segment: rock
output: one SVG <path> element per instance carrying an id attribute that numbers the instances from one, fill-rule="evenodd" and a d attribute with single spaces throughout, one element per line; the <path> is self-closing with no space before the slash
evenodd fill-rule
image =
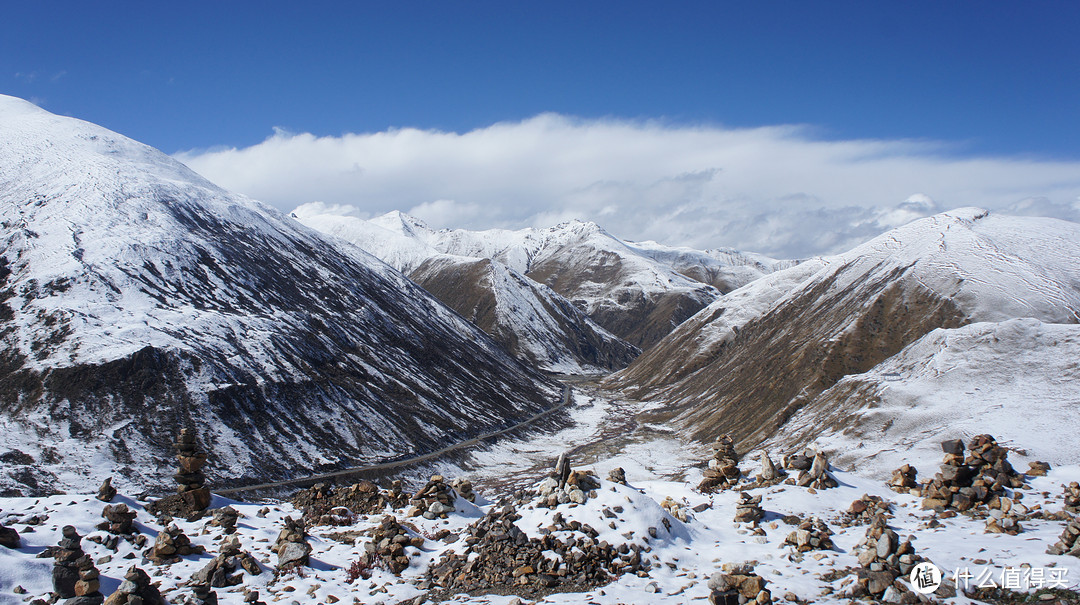
<path id="1" fill-rule="evenodd" d="M 307 542 L 288 542 L 278 551 L 278 569 L 285 568 L 292 566 L 306 566 L 308 563 L 308 558 L 312 548 Z"/>
<path id="2" fill-rule="evenodd" d="M 892 585 L 895 580 L 896 576 L 892 573 L 888 571 L 871 571 L 869 574 L 869 582 L 867 586 L 867 591 L 874 595 L 881 595 Z"/>
<path id="3" fill-rule="evenodd" d="M 1032 476 L 1046 476 L 1047 472 L 1051 469 L 1051 465 L 1048 463 L 1040 461 L 1034 461 L 1029 463 L 1029 469 L 1025 474 Z"/>
<path id="4" fill-rule="evenodd" d="M 117 590 L 104 601 L 106 605 L 140 604 L 145 605 L 168 605 L 156 587 L 151 584 L 150 577 L 142 570 L 134 566 L 129 569 Z"/>
<path id="5" fill-rule="evenodd" d="M 129 535 L 135 533 L 134 523 L 137 513 L 129 509 L 127 505 L 123 503 L 116 504 L 107 504 L 100 515 L 107 520 L 103 523 L 98 525 L 98 529 L 108 532 L 115 535 Z"/>
<path id="6" fill-rule="evenodd" d="M 107 503 L 111 502 L 117 494 L 117 490 L 111 485 L 112 477 L 109 477 L 104 480 L 95 497 L 99 500 Z"/>
<path id="7" fill-rule="evenodd" d="M 16 549 L 20 547 L 21 541 L 18 531 L 12 528 L 0 525 L 0 545 L 10 549 Z"/>
<path id="8" fill-rule="evenodd" d="M 942 451 L 947 454 L 962 456 L 964 451 L 964 444 L 962 440 L 958 439 L 954 440 L 950 440 L 942 441 L 941 444 Z"/>
<path id="9" fill-rule="evenodd" d="M 610 471 L 608 476 L 608 480 L 612 482 L 625 485 L 626 483 L 626 478 L 624 469 L 620 467 L 616 467 Z"/>

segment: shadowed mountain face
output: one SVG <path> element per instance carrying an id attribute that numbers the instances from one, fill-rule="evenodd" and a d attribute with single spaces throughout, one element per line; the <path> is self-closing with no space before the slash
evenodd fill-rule
<path id="1" fill-rule="evenodd" d="M 394 270 L 359 250 L 339 245 L 256 202 L 223 191 L 161 153 L 91 124 L 52 115 L 11 97 L 0 97 L 0 420 L 0 448 L 23 453 L 34 464 L 8 465 L 3 487 L 33 493 L 56 488 L 84 490 L 112 473 L 120 483 L 162 482 L 174 465 L 170 438 L 180 426 L 195 426 L 211 455 L 208 473 L 212 483 L 279 479 L 437 449 L 450 440 L 515 424 L 559 402 L 559 386 L 513 359 L 482 333 Z"/>
<path id="2" fill-rule="evenodd" d="M 446 255 L 430 259 L 410 273 L 410 278 L 504 345 L 511 354 L 531 365 L 551 371 L 573 373 L 622 369 L 640 353 L 637 348 L 614 336 L 587 318 L 567 300 L 546 287 L 489 259 L 464 260 Z"/>
<path id="3" fill-rule="evenodd" d="M 888 233 L 840 257 L 816 259 L 758 280 L 710 305 L 607 382 L 627 396 L 652 401 L 657 418 L 671 420 L 697 440 L 710 440 L 723 433 L 733 433 L 744 450 L 772 438 L 774 444 L 782 442 L 787 421 L 846 376 L 867 372 L 935 329 L 954 329 L 974 321 L 1004 321 L 1014 317 L 1033 317 L 1046 322 L 1075 323 L 1080 315 L 1080 272 L 1072 261 L 1080 251 L 1080 225 L 1047 219 L 988 217 L 983 211 L 964 210 L 919 221 Z M 867 399 L 845 402 L 834 394 L 828 410 L 831 426 L 845 415 L 837 406 L 863 406 Z M 814 419 L 802 417 L 799 426 L 814 426 Z"/>
<path id="4" fill-rule="evenodd" d="M 342 239 L 382 259 L 404 273 L 440 300 L 490 335 L 514 356 L 527 364 L 545 371 L 569 374 L 595 374 L 623 368 L 639 353 L 637 349 L 598 325 L 575 306 L 549 288 L 534 281 L 502 263 L 484 258 L 446 254 L 425 243 L 415 232 L 426 229 L 420 222 L 399 222 L 397 230 L 387 229 L 373 222 L 353 217 L 309 212 L 310 207 L 300 207 L 292 215 L 306 225 Z"/>

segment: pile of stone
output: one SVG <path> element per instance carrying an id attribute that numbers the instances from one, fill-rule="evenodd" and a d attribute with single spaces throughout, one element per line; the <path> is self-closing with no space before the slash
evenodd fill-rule
<path id="1" fill-rule="evenodd" d="M 191 585 L 192 595 L 184 601 L 185 605 L 218 605 L 217 593 L 213 591 L 211 586 L 207 583 L 199 583 Z"/>
<path id="2" fill-rule="evenodd" d="M 0 545 L 10 549 L 20 548 L 21 540 L 17 530 L 0 524 Z"/>
<path id="3" fill-rule="evenodd" d="M 75 562 L 78 578 L 73 587 L 74 597 L 65 601 L 65 605 L 100 605 L 105 600 L 105 596 L 100 592 L 100 574 L 89 554 L 82 554 Z"/>
<path id="4" fill-rule="evenodd" d="M 793 453 L 783 458 L 783 465 L 785 469 L 799 472 L 797 479 L 788 479 L 786 483 L 810 488 L 815 490 L 833 488 L 839 485 L 835 478 L 828 472 L 829 466 L 827 458 L 822 452 L 807 448 L 803 453 Z"/>
<path id="5" fill-rule="evenodd" d="M 52 554 L 54 558 L 54 565 L 52 573 L 53 592 L 61 598 L 75 598 L 75 585 L 81 579 L 77 563 L 85 554 L 81 547 L 81 537 L 74 526 L 69 525 L 62 528 L 62 537 L 57 548 L 52 549 Z"/>
<path id="6" fill-rule="evenodd" d="M 830 537 L 833 533 L 826 523 L 815 517 L 810 520 L 801 522 L 796 529 L 787 536 L 785 543 L 794 547 L 799 552 L 807 552 L 813 550 L 831 550 L 836 547 Z"/>
<path id="7" fill-rule="evenodd" d="M 257 561 L 249 553 L 242 551 L 239 539 L 234 535 L 225 538 L 219 548 L 219 554 L 200 570 L 193 574 L 190 584 L 197 585 L 205 585 L 215 588 L 221 588 L 239 585 L 243 583 L 243 572 L 245 571 L 252 575 L 260 575 L 262 571 Z"/>
<path id="8" fill-rule="evenodd" d="M 178 455 L 179 467 L 178 472 L 174 477 L 178 484 L 178 492 L 191 509 L 197 511 L 204 511 L 210 505 L 210 491 L 205 486 L 205 476 L 202 470 L 207 458 L 206 453 L 200 450 L 196 441 L 196 435 L 192 429 L 182 429 L 175 445 Z"/>
<path id="9" fill-rule="evenodd" d="M 109 532 L 114 535 L 122 535 L 127 536 L 138 532 L 134 527 L 134 520 L 137 515 L 135 511 L 129 509 L 127 505 L 123 503 L 116 504 L 107 504 L 103 509 L 101 516 L 107 520 L 97 525 L 97 529 Z"/>
<path id="10" fill-rule="evenodd" d="M 989 510 L 986 522 L 986 533 L 1005 533 L 1011 535 L 1016 535 L 1023 531 L 1019 521 L 1026 518 L 1029 511 L 1024 505 L 1009 498 L 994 496 L 988 503 Z"/>
<path id="11" fill-rule="evenodd" d="M 278 555 L 278 570 L 291 569 L 308 565 L 309 557 L 312 547 L 306 540 L 307 536 L 306 527 L 302 519 L 295 520 L 289 515 L 284 520 L 284 525 L 270 551 Z"/>
<path id="12" fill-rule="evenodd" d="M 703 472 L 703 479 L 698 486 L 698 490 L 703 493 L 713 493 L 736 485 L 741 477 L 741 471 L 738 467 L 739 457 L 735 449 L 733 440 L 730 435 L 722 435 L 710 446 L 714 451 L 714 456 L 708 461 L 708 466 Z"/>
<path id="13" fill-rule="evenodd" d="M 427 571 L 429 580 L 448 594 L 510 587 L 519 594 L 549 593 L 560 590 L 584 590 L 589 587 L 607 584 L 612 577 L 625 573 L 644 573 L 650 566 L 642 557 L 642 548 L 636 544 L 615 546 L 597 540 L 598 534 L 594 529 L 575 520 L 567 521 L 557 514 L 553 516 L 553 525 L 545 530 L 541 538 L 530 538 L 514 523 L 520 518 L 512 507 L 508 506 L 491 512 L 467 528 L 464 552 L 449 551 Z M 553 536 L 553 531 L 572 532 L 564 541 Z"/>
<path id="14" fill-rule="evenodd" d="M 467 479 L 459 478 L 454 480 L 451 484 L 452 487 L 459 497 L 471 503 L 475 503 L 476 495 L 473 491 L 473 484 Z"/>
<path id="15" fill-rule="evenodd" d="M 105 605 L 169 605 L 155 586 L 151 582 L 150 578 L 145 571 L 133 566 L 128 571 L 125 575 L 124 580 L 119 586 L 117 590 L 104 601 Z"/>
<path id="16" fill-rule="evenodd" d="M 96 496 L 96 499 L 108 503 L 112 501 L 117 494 L 117 490 L 111 485 L 112 477 L 110 477 L 105 479 L 100 487 Z"/>
<path id="17" fill-rule="evenodd" d="M 209 526 L 222 528 L 224 534 L 228 535 L 236 533 L 236 524 L 240 515 L 232 506 L 226 506 L 213 511 L 211 520 L 206 524 Z"/>
<path id="18" fill-rule="evenodd" d="M 940 511 L 950 508 L 962 512 L 988 502 L 996 496 L 1003 496 L 1007 487 L 1018 488 L 1023 485 L 1023 476 L 1015 472 L 1007 458 L 1007 450 L 997 444 L 992 435 L 977 435 L 970 443 L 968 456 L 964 456 L 964 444 L 962 440 L 950 440 L 942 442 L 941 447 L 945 454 L 941 470 L 934 478 L 922 486 L 923 508 Z"/>
<path id="19" fill-rule="evenodd" d="M 760 472 L 755 478 L 755 487 L 764 487 L 776 485 L 782 483 L 786 478 L 787 474 L 781 469 L 777 468 L 770 456 L 769 452 L 765 449 L 760 456 L 762 468 Z"/>
<path id="20" fill-rule="evenodd" d="M 584 504 L 593 492 L 600 488 L 600 481 L 591 470 L 571 470 L 569 459 L 564 453 L 559 459 L 553 472 L 538 485 L 537 489 L 541 500 L 536 504 L 542 507 L 555 508 L 561 504 Z"/>
<path id="21" fill-rule="evenodd" d="M 1076 557 L 1080 557 L 1080 517 L 1070 521 L 1061 534 L 1058 542 L 1051 546 L 1046 551 L 1047 554 L 1056 555 L 1070 555 Z"/>
<path id="22" fill-rule="evenodd" d="M 1051 469 L 1051 464 L 1041 461 L 1034 461 L 1029 463 L 1029 469 L 1025 474 L 1029 476 L 1046 476 Z"/>
<path id="23" fill-rule="evenodd" d="M 410 501 L 411 506 L 407 513 L 408 517 L 422 516 L 426 519 L 432 520 L 437 518 L 446 519 L 449 513 L 454 512 L 455 506 L 456 494 L 442 475 L 432 475 L 428 482 L 414 494 Z"/>
<path id="24" fill-rule="evenodd" d="M 333 509 L 342 508 L 348 509 L 352 515 L 370 515 L 383 513 L 387 506 L 397 509 L 407 505 L 409 498 L 403 491 L 402 481 L 393 480 L 390 490 L 381 490 L 371 481 L 364 480 L 346 487 L 335 488 L 325 483 L 319 483 L 310 488 L 297 492 L 290 501 L 293 505 L 304 512 L 303 518 L 309 525 L 337 525 L 342 515 L 332 513 Z"/>
<path id="25" fill-rule="evenodd" d="M 741 605 L 751 603 L 762 605 L 772 603 L 772 597 L 766 586 L 766 580 L 755 573 L 752 564 L 723 564 L 721 572 L 714 573 L 707 582 L 710 590 L 709 601 L 710 605 Z"/>
<path id="26" fill-rule="evenodd" d="M 667 496 L 661 503 L 661 507 L 678 520 L 684 523 L 689 522 L 689 515 L 684 505 Z"/>
<path id="27" fill-rule="evenodd" d="M 895 470 L 891 478 L 887 483 L 890 489 L 898 493 L 905 494 L 910 493 L 912 489 L 918 490 L 917 473 L 917 469 L 907 464 Z"/>
<path id="28" fill-rule="evenodd" d="M 910 539 L 901 542 L 898 534 L 890 528 L 884 515 L 878 515 L 867 529 L 864 539 L 856 549 L 858 561 L 862 567 L 857 570 L 858 582 L 855 586 L 853 597 L 870 595 L 876 599 L 897 603 L 917 603 L 917 595 L 905 584 L 896 579 L 909 577 L 911 570 L 924 559 L 916 554 Z"/>
<path id="29" fill-rule="evenodd" d="M 1080 513 L 1080 483 L 1074 481 L 1065 486 L 1064 491 L 1064 509 L 1069 512 L 1076 513 Z"/>
<path id="30" fill-rule="evenodd" d="M 759 521 L 763 518 L 764 512 L 760 505 L 763 497 L 760 494 L 752 495 L 746 492 L 740 492 L 740 500 L 736 506 L 736 513 L 734 519 L 735 523 L 755 523 Z"/>
<path id="31" fill-rule="evenodd" d="M 625 472 L 622 467 L 617 467 L 609 471 L 608 481 L 619 484 L 626 485 L 627 483 Z"/>
<path id="32" fill-rule="evenodd" d="M 366 554 L 366 562 L 369 567 L 382 567 L 389 570 L 397 576 L 408 567 L 410 562 L 404 548 L 411 546 L 418 548 L 423 546 L 424 542 L 423 538 L 418 536 L 411 536 L 408 530 L 398 522 L 394 515 L 386 515 L 372 533 L 372 539 L 370 543 L 365 544 Z"/>
<path id="33" fill-rule="evenodd" d="M 892 516 L 892 504 L 878 496 L 864 494 L 863 496 L 852 502 L 848 510 L 842 515 L 840 523 L 842 527 L 848 527 L 873 523 L 879 517 L 887 518 Z"/>
<path id="34" fill-rule="evenodd" d="M 170 523 L 166 528 L 159 532 L 153 546 L 146 551 L 146 557 L 157 564 L 171 564 L 181 561 L 180 557 L 205 553 L 205 548 L 200 545 L 193 545 L 188 537 L 174 523 Z"/>

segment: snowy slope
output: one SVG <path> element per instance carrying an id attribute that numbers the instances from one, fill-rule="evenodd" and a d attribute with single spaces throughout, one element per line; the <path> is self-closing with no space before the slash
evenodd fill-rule
<path id="1" fill-rule="evenodd" d="M 661 417 L 670 418 L 699 439 L 708 440 L 721 432 L 733 432 L 747 445 L 755 445 L 781 432 L 788 436 L 787 422 L 845 376 L 867 372 L 936 328 L 956 328 L 972 322 L 1000 322 L 1027 316 L 1046 323 L 1077 323 L 1080 307 L 1080 225 L 1052 219 L 991 216 L 979 209 L 963 209 L 912 222 L 839 256 L 813 260 L 771 275 L 720 298 L 608 382 L 626 394 L 654 403 Z M 832 402 L 846 412 L 860 404 L 837 399 Z"/>
<path id="2" fill-rule="evenodd" d="M 408 233 L 405 222 L 396 232 L 355 217 L 321 213 L 320 205 L 304 205 L 291 214 L 307 226 L 343 239 L 377 256 L 401 271 L 442 301 L 490 335 L 516 357 L 545 371 L 569 374 L 589 374 L 624 368 L 640 351 L 603 329 L 568 301 L 544 285 L 537 283 L 505 265 L 483 258 L 444 254 Z"/>
<path id="3" fill-rule="evenodd" d="M 1044 460 L 1054 465 L 1073 464 L 1080 459 L 1080 443 L 1075 432 L 1080 425 L 1080 324 L 1047 324 L 1030 318 L 978 323 L 955 329 L 936 329 L 866 373 L 847 376 L 797 413 L 786 425 L 784 443 L 816 442 L 823 448 L 838 452 L 836 462 L 868 475 L 886 476 L 907 461 L 921 468 L 936 468 L 941 456 L 940 441 L 989 433 L 1005 444 L 1026 451 L 1028 460 Z"/>
<path id="4" fill-rule="evenodd" d="M 485 335 L 388 266 L 353 247 L 341 247 L 260 203 L 221 190 L 162 153 L 91 124 L 56 116 L 21 100 L 0 96 L 0 197 L 3 365 L 0 369 L 0 447 L 25 452 L 36 464 L 9 468 L 5 486 L 32 491 L 94 484 L 114 472 L 122 486 L 162 479 L 172 466 L 170 436 L 180 425 L 195 425 L 212 453 L 209 476 L 214 480 L 282 477 L 433 449 L 448 435 L 511 425 L 559 401 L 558 386 L 509 357 Z M 25 481 L 31 471 L 39 473 L 40 486 Z"/>

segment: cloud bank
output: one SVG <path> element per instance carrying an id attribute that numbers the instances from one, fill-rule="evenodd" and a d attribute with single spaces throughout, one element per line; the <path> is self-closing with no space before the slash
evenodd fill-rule
<path id="1" fill-rule="evenodd" d="M 193 150 L 176 157 L 216 183 L 288 211 L 309 201 L 350 207 L 343 210 L 361 217 L 402 209 L 435 227 L 510 228 L 548 225 L 574 218 L 595 221 L 622 238 L 704 248 L 731 247 L 789 258 L 843 251 L 894 226 L 953 207 L 979 206 L 1002 212 L 1080 220 L 1080 162 L 1001 157 L 958 157 L 949 143 L 903 140 L 819 140 L 808 128 L 789 126 L 736 129 L 708 126 L 683 126 L 651 121 L 579 120 L 549 113 L 519 122 L 501 123 L 464 133 L 406 129 L 328 137 L 278 131 L 259 144 L 240 149 Z"/>

